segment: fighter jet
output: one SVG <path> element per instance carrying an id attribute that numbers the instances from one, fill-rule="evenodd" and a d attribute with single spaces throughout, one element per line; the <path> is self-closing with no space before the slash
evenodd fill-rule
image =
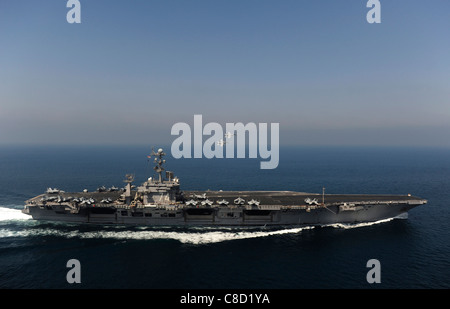
<path id="1" fill-rule="evenodd" d="M 243 198 L 239 197 L 235 199 L 234 202 L 236 205 L 242 205 L 246 202 L 245 201 Z"/>
<path id="2" fill-rule="evenodd" d="M 201 194 L 197 195 L 199 194 L 194 194 L 194 197 L 198 199 L 206 199 L 206 193 L 202 193 L 204 194 Z"/>
<path id="3" fill-rule="evenodd" d="M 225 143 L 226 145 L 226 142 L 222 139 L 220 139 L 217 143 L 217 145 L 223 147 Z"/>
<path id="4" fill-rule="evenodd" d="M 208 199 L 205 200 L 200 203 L 204 206 L 206 205 L 211 206 L 213 203 L 213 201 L 211 201 Z"/>
<path id="5" fill-rule="evenodd" d="M 237 135 L 234 133 L 228 132 L 224 134 L 225 138 L 230 139 L 231 137 Z"/>
<path id="6" fill-rule="evenodd" d="M 313 204 L 318 205 L 318 200 L 316 199 L 310 199 L 309 197 L 304 200 L 307 204 L 311 205 Z"/>
<path id="7" fill-rule="evenodd" d="M 258 206 L 260 203 L 260 202 L 254 199 L 253 199 L 249 201 L 248 202 L 249 205 L 254 205 Z"/>
<path id="8" fill-rule="evenodd" d="M 185 202 L 185 203 L 187 206 L 192 205 L 194 206 L 197 205 L 197 201 L 196 201 L 192 199 L 190 200 Z"/>

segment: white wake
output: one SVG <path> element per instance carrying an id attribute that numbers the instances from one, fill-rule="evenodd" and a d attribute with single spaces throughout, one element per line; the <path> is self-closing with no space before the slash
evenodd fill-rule
<path id="1" fill-rule="evenodd" d="M 232 240 L 246 239 L 264 237 L 275 235 L 292 234 L 299 233 L 305 229 L 310 229 L 313 227 L 297 228 L 266 232 L 227 231 L 201 232 L 187 232 L 165 231 L 154 230 L 148 231 L 102 231 L 104 230 L 86 232 L 74 231 L 67 232 L 52 228 L 45 229 L 41 228 L 17 230 L 5 229 L 0 229 L 0 237 L 28 237 L 51 236 L 55 236 L 67 238 L 98 239 L 134 240 L 144 240 L 167 239 L 177 240 L 182 243 L 191 244 L 206 244 L 215 243 Z"/>
<path id="2" fill-rule="evenodd" d="M 6 207 L 0 206 L 0 222 L 2 221 L 21 220 L 27 220 L 31 219 L 31 216 L 23 213 L 18 209 L 14 209 Z"/>

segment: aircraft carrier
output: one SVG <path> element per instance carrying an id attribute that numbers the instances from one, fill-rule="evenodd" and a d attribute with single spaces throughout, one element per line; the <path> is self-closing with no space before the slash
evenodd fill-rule
<path id="1" fill-rule="evenodd" d="M 428 203 L 424 199 L 409 195 L 368 195 L 364 194 L 352 195 L 338 194 L 310 193 L 287 191 L 180 191 L 180 180 L 171 171 L 165 171 L 163 166 L 165 153 L 160 148 L 157 152 L 153 151 L 150 157 L 154 157 L 157 178 L 150 178 L 137 188 L 133 186 L 134 176 L 130 174 L 126 175 L 126 185 L 124 189 L 99 187 L 95 192 L 65 192 L 58 189 L 47 188 L 47 192 L 26 201 L 23 213 L 31 215 L 33 219 L 43 220 L 103 224 L 136 225 L 197 225 L 230 226 L 303 225 L 322 225 L 338 223 L 348 223 L 371 222 L 395 217 L 408 212 L 411 208 Z"/>

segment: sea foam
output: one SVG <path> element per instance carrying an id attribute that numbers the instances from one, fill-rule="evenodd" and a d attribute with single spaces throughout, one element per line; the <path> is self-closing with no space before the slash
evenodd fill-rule
<path id="1" fill-rule="evenodd" d="M 31 219 L 31 216 L 23 213 L 18 209 L 14 209 L 6 207 L 0 206 L 0 223 L 1 221 L 20 220 L 27 220 Z"/>

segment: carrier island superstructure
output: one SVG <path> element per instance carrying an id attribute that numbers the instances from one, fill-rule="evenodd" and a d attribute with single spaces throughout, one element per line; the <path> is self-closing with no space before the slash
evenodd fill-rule
<path id="1" fill-rule="evenodd" d="M 46 193 L 27 200 L 23 212 L 32 216 L 33 219 L 42 220 L 103 224 L 162 225 L 170 226 L 191 225 L 238 226 L 295 225 L 319 225 L 341 223 L 371 222 L 398 216 L 417 206 L 425 204 L 426 200 L 409 194 L 405 195 L 332 194 L 283 191 L 181 191 L 180 182 L 173 172 L 167 171 L 163 168 L 165 152 L 161 149 L 151 153 L 155 163 L 156 178 L 150 178 L 137 188 L 133 187 L 134 176 L 130 174 L 126 175 L 126 185 L 124 189 L 99 187 L 95 192 L 65 192 L 58 189 L 48 188 Z"/>

